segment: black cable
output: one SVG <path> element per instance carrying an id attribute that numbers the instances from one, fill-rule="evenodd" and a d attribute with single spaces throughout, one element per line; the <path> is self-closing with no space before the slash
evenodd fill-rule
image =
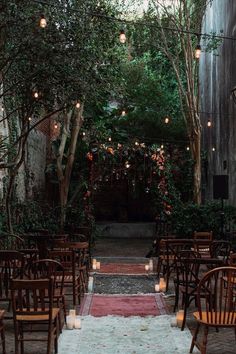
<path id="1" fill-rule="evenodd" d="M 105 19 L 131 25 L 137 25 L 150 26 L 158 29 L 165 30 L 173 32 L 188 34 L 194 35 L 198 37 L 202 37 L 214 39 L 219 39 L 236 40 L 236 38 L 228 36 L 224 36 L 220 35 L 205 33 L 198 32 L 186 30 L 181 30 L 173 28 L 163 26 L 159 26 L 155 24 L 149 22 L 139 21 L 135 21 L 123 19 L 118 18 L 113 16 L 109 16 L 104 14 L 92 12 L 87 12 L 86 14 L 90 16 L 95 17 L 105 18 Z M 34 2 L 43 5 L 55 7 L 56 5 L 49 2 L 43 1 L 45 0 L 31 0 Z M 81 14 L 79 10 L 73 10 L 74 12 L 79 13 Z M 62 7 L 61 5 L 58 7 Z"/>

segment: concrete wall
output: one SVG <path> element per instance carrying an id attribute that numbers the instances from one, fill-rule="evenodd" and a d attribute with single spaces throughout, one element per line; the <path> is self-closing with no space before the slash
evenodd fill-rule
<path id="1" fill-rule="evenodd" d="M 200 61 L 200 79 L 201 111 L 206 113 L 201 114 L 203 130 L 203 149 L 205 150 L 207 158 L 203 166 L 203 193 L 206 199 L 213 199 L 213 174 L 229 174 L 229 179 L 230 197 L 228 202 L 236 206 L 236 106 L 232 99 L 231 90 L 236 84 L 236 67 L 235 63 L 236 55 L 236 42 L 228 39 L 224 39 L 218 48 L 217 53 L 202 53 Z M 236 37 L 236 0 L 213 0 L 212 6 L 208 7 L 203 25 L 202 33 L 209 33 L 213 31 L 224 36 Z M 212 128 L 207 128 L 206 126 L 208 118 L 212 120 Z M 210 115 L 205 112 L 214 112 Z M 215 147 L 215 153 L 211 148 Z M 219 32 L 223 29 L 223 33 Z"/>

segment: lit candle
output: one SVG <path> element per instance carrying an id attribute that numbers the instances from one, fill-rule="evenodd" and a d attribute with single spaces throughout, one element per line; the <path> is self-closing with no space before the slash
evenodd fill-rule
<path id="1" fill-rule="evenodd" d="M 177 325 L 178 327 L 182 327 L 182 325 L 184 317 L 184 310 L 180 310 L 177 312 L 176 319 Z"/>
<path id="2" fill-rule="evenodd" d="M 149 265 L 145 265 L 145 270 L 148 271 L 149 271 Z"/>
<path id="3" fill-rule="evenodd" d="M 96 267 L 99 271 L 100 267 L 100 262 L 96 262 Z"/>
<path id="4" fill-rule="evenodd" d="M 165 292 L 166 290 L 166 283 L 164 278 L 160 278 L 159 283 L 159 288 L 161 292 Z"/>
<path id="5" fill-rule="evenodd" d="M 76 310 L 74 309 L 70 309 L 69 311 L 69 315 L 70 317 L 74 317 L 75 319 L 76 315 Z"/>
<path id="6" fill-rule="evenodd" d="M 153 271 L 153 261 L 151 258 L 149 261 L 149 267 L 150 271 Z"/>
<path id="7" fill-rule="evenodd" d="M 95 270 L 97 269 L 97 264 L 95 263 L 92 264 L 92 269 Z"/>
<path id="8" fill-rule="evenodd" d="M 171 327 L 176 327 L 177 325 L 177 319 L 176 318 L 172 318 L 171 321 Z"/>
<path id="9" fill-rule="evenodd" d="M 160 291 L 160 287 L 159 284 L 155 284 L 155 291 L 158 292 Z"/>
<path id="10" fill-rule="evenodd" d="M 81 329 L 81 321 L 79 317 L 77 315 L 74 322 L 74 328 L 77 329 Z"/>
<path id="11" fill-rule="evenodd" d="M 88 285 L 88 292 L 91 293 L 93 289 L 93 277 L 91 276 L 89 276 Z"/>
<path id="12" fill-rule="evenodd" d="M 66 319 L 67 329 L 72 329 L 74 328 L 75 318 L 72 316 L 67 316 Z"/>

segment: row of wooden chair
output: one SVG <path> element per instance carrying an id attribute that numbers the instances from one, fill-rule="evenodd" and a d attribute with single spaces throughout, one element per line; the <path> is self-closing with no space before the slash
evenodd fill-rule
<path id="1" fill-rule="evenodd" d="M 48 341 L 47 354 L 51 353 L 52 341 L 57 352 L 57 345 L 58 329 L 62 331 L 62 314 L 66 321 L 66 297 L 72 295 L 73 305 L 75 306 L 80 303 L 81 297 L 87 289 L 88 275 L 90 265 L 89 244 L 86 242 L 61 242 L 61 240 L 54 240 L 47 251 L 48 259 L 38 259 L 39 253 L 36 249 L 21 250 L 19 251 L 10 250 L 0 251 L 0 300 L 5 301 L 9 301 L 9 311 L 12 304 L 13 315 L 15 327 L 15 346 L 17 354 L 20 346 L 22 354 L 24 353 L 23 344 L 25 340 L 24 333 L 24 323 L 38 324 L 42 324 L 44 319 L 48 325 Z M 27 310 L 24 308 L 19 308 L 17 302 L 14 303 L 14 295 L 20 288 L 27 298 L 32 289 L 35 301 L 30 309 L 30 298 Z M 40 285 L 40 281 L 46 279 L 52 283 L 43 283 Z M 42 286 L 41 290 L 38 288 L 33 289 L 29 286 Z M 71 289 L 73 291 L 65 293 L 65 289 Z M 26 311 L 25 316 L 18 311 Z M 0 320 L 0 333 L 1 331 L 1 318 Z M 23 290 L 24 285 L 28 288 Z M 42 290 L 45 285 L 45 291 Z"/>

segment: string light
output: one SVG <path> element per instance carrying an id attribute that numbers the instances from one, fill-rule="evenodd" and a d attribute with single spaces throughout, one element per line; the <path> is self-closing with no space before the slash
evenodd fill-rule
<path id="1" fill-rule="evenodd" d="M 111 138 L 110 136 L 108 139 L 108 140 L 110 143 L 112 139 Z"/>
<path id="2" fill-rule="evenodd" d="M 33 97 L 37 99 L 38 97 L 39 99 L 39 94 L 36 90 L 34 93 L 33 91 Z"/>
<path id="3" fill-rule="evenodd" d="M 139 144 L 136 140 L 135 145 L 135 146 L 139 146 Z"/>
<path id="4" fill-rule="evenodd" d="M 55 130 L 56 129 L 58 128 L 58 124 L 56 122 L 54 125 Z"/>
<path id="5" fill-rule="evenodd" d="M 76 103 L 76 108 L 79 109 L 81 105 L 79 101 Z"/>
<path id="6" fill-rule="evenodd" d="M 198 44 L 195 49 L 195 57 L 196 59 L 200 59 L 201 53 L 201 48 L 200 44 Z"/>
<path id="7" fill-rule="evenodd" d="M 166 117 L 164 120 L 165 124 L 168 124 L 170 120 L 169 117 Z"/>
<path id="8" fill-rule="evenodd" d="M 125 166 L 127 169 L 130 168 L 130 165 L 128 161 L 126 161 L 125 164 Z"/>
<path id="9" fill-rule="evenodd" d="M 207 127 L 211 127 L 212 124 L 210 120 L 208 120 L 207 125 Z"/>
<path id="10" fill-rule="evenodd" d="M 121 116 L 125 116 L 126 115 L 126 111 L 124 109 L 121 113 Z"/>
<path id="11" fill-rule="evenodd" d="M 163 143 L 161 146 L 161 149 L 165 148 L 164 147 Z"/>
<path id="12" fill-rule="evenodd" d="M 30 117 L 28 117 L 28 121 L 31 121 L 33 119 Z"/>
<path id="13" fill-rule="evenodd" d="M 190 149 L 189 145 L 188 147 L 187 145 L 186 150 L 189 151 Z"/>
<path id="14" fill-rule="evenodd" d="M 43 14 L 40 19 L 39 25 L 41 28 L 45 28 L 47 26 L 47 22 Z"/>
<path id="15" fill-rule="evenodd" d="M 212 147 L 212 151 L 215 152 L 216 148 L 215 150 L 215 147 Z"/>
<path id="16" fill-rule="evenodd" d="M 126 38 L 125 31 L 124 30 L 120 30 L 120 32 L 119 39 L 120 43 L 124 44 L 126 42 Z"/>
<path id="17" fill-rule="evenodd" d="M 84 132 L 81 134 L 84 136 L 87 134 Z"/>

